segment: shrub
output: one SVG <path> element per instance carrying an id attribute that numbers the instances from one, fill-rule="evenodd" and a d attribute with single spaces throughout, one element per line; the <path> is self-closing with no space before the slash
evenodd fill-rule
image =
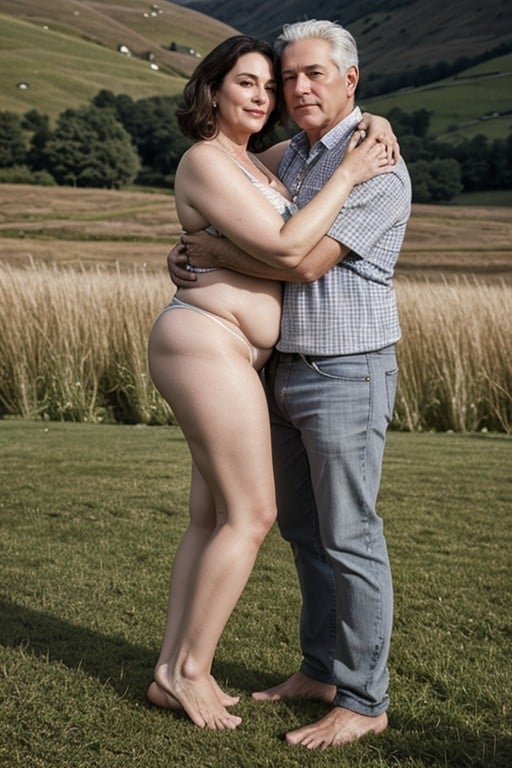
<path id="1" fill-rule="evenodd" d="M 9 168 L 0 169 L 0 183 L 23 184 L 32 184 L 44 186 L 56 186 L 55 179 L 46 171 L 33 171 L 25 165 L 19 165 Z"/>

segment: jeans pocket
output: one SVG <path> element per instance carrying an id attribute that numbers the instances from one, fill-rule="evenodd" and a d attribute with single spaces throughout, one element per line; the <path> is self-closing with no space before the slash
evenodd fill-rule
<path id="1" fill-rule="evenodd" d="M 321 376 L 328 379 L 341 381 L 366 383 L 370 381 L 370 377 L 367 362 L 364 355 L 358 356 L 351 356 L 350 361 L 340 356 L 313 358 L 306 355 L 301 355 L 305 364 Z"/>

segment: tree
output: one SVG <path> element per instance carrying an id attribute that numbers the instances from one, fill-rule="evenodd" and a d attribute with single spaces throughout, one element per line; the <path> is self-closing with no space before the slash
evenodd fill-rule
<path id="1" fill-rule="evenodd" d="M 447 159 L 438 159 L 431 161 L 420 160 L 409 164 L 413 193 L 413 201 L 419 203 L 430 203 L 447 202 L 451 200 L 462 191 L 460 164 L 453 158 Z"/>
<path id="2" fill-rule="evenodd" d="M 49 118 L 47 114 L 42 114 L 35 109 L 31 109 L 24 114 L 22 121 L 22 126 L 25 131 L 35 132 L 44 130 L 49 132 Z"/>
<path id="3" fill-rule="evenodd" d="M 60 184 L 86 187 L 119 188 L 134 179 L 140 166 L 137 154 L 131 143 L 129 135 L 117 120 L 113 111 L 92 106 L 79 109 L 68 109 L 59 116 L 56 129 L 44 146 L 45 166 Z"/>
<path id="4" fill-rule="evenodd" d="M 27 149 L 25 138 L 23 132 L 21 119 L 17 114 L 6 111 L 0 111 L 0 168 L 10 168 L 15 166 L 24 164 L 26 159 Z"/>
<path id="5" fill-rule="evenodd" d="M 27 154 L 27 164 L 32 171 L 39 171 L 44 170 L 46 165 L 45 148 L 47 143 L 51 136 L 49 117 L 45 114 L 41 114 L 37 110 L 33 109 L 24 114 L 22 125 L 25 131 L 32 133 L 29 150 Z"/>
<path id="6" fill-rule="evenodd" d="M 404 134 L 411 135 L 422 138 L 426 138 L 430 125 L 430 111 L 424 108 L 421 108 L 411 113 L 406 112 L 398 107 L 393 107 L 386 116 L 392 124 L 395 131 L 398 135 Z"/>
<path id="7" fill-rule="evenodd" d="M 462 191 L 461 176 L 461 171 L 458 162 L 452 158 L 446 159 L 437 159 L 430 163 L 430 173 L 431 177 L 430 184 L 430 192 L 432 202 L 443 202 L 451 200 Z"/>
<path id="8" fill-rule="evenodd" d="M 174 172 L 183 153 L 190 145 L 190 141 L 183 136 L 177 124 L 175 112 L 181 97 L 165 97 L 155 96 L 133 101 L 129 96 L 122 94 L 115 96 L 110 91 L 102 90 L 95 96 L 93 103 L 99 107 L 113 108 L 119 121 L 130 135 L 137 150 L 143 166 L 147 169 L 151 169 L 162 179 Z"/>

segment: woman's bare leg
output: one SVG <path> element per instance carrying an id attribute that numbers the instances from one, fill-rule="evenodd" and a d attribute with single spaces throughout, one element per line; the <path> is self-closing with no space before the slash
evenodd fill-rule
<path id="1" fill-rule="evenodd" d="M 156 385 L 171 405 L 187 439 L 195 462 L 213 494 L 216 513 L 216 527 L 195 564 L 175 644 L 166 657 L 161 655 L 159 672 L 156 679 L 161 688 L 178 700 L 196 725 L 219 729 L 236 727 L 241 720 L 226 711 L 211 683 L 210 671 L 217 643 L 250 575 L 259 547 L 275 518 L 275 503 L 267 406 L 259 377 L 248 361 L 244 347 L 221 328 L 207 326 L 210 321 L 187 310 L 175 310 L 161 317 L 153 331 L 150 349 L 151 370 Z"/>
<path id="2" fill-rule="evenodd" d="M 167 661 L 176 643 L 183 618 L 184 609 L 188 601 L 187 592 L 192 580 L 193 569 L 215 527 L 215 509 L 212 495 L 194 463 L 192 461 L 192 468 L 189 501 L 190 523 L 180 543 L 175 556 L 172 571 L 167 616 L 163 640 L 154 675 L 161 680 L 167 675 Z M 156 706 L 172 709 L 182 709 L 181 704 L 155 681 L 148 687 L 147 698 Z M 228 696 L 212 677 L 212 683 L 223 706 L 232 706 L 239 702 L 239 697 Z"/>

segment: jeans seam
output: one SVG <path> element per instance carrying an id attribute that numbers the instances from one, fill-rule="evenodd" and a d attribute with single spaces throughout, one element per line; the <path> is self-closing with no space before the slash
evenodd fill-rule
<path id="1" fill-rule="evenodd" d="M 368 379 L 374 384 L 369 387 L 368 420 L 366 434 L 365 447 L 363 481 L 366 486 L 367 481 L 367 463 L 370 439 L 370 435 L 374 425 L 375 415 L 375 389 L 376 375 L 372 367 L 373 360 L 371 355 L 366 355 L 367 365 L 369 374 Z M 374 627 L 375 635 L 379 642 L 374 646 L 374 650 L 368 668 L 368 673 L 366 681 L 366 691 L 371 688 L 374 673 L 381 655 L 384 642 L 382 634 L 382 622 L 383 618 L 382 599 L 380 595 L 378 606 L 378 614 L 375 619 L 375 623 Z M 372 548 L 371 535 L 369 519 L 369 510 L 365 503 L 364 508 L 365 524 L 367 543 L 367 551 L 371 552 Z M 375 565 L 373 560 L 370 560 L 371 567 L 375 572 Z"/>

